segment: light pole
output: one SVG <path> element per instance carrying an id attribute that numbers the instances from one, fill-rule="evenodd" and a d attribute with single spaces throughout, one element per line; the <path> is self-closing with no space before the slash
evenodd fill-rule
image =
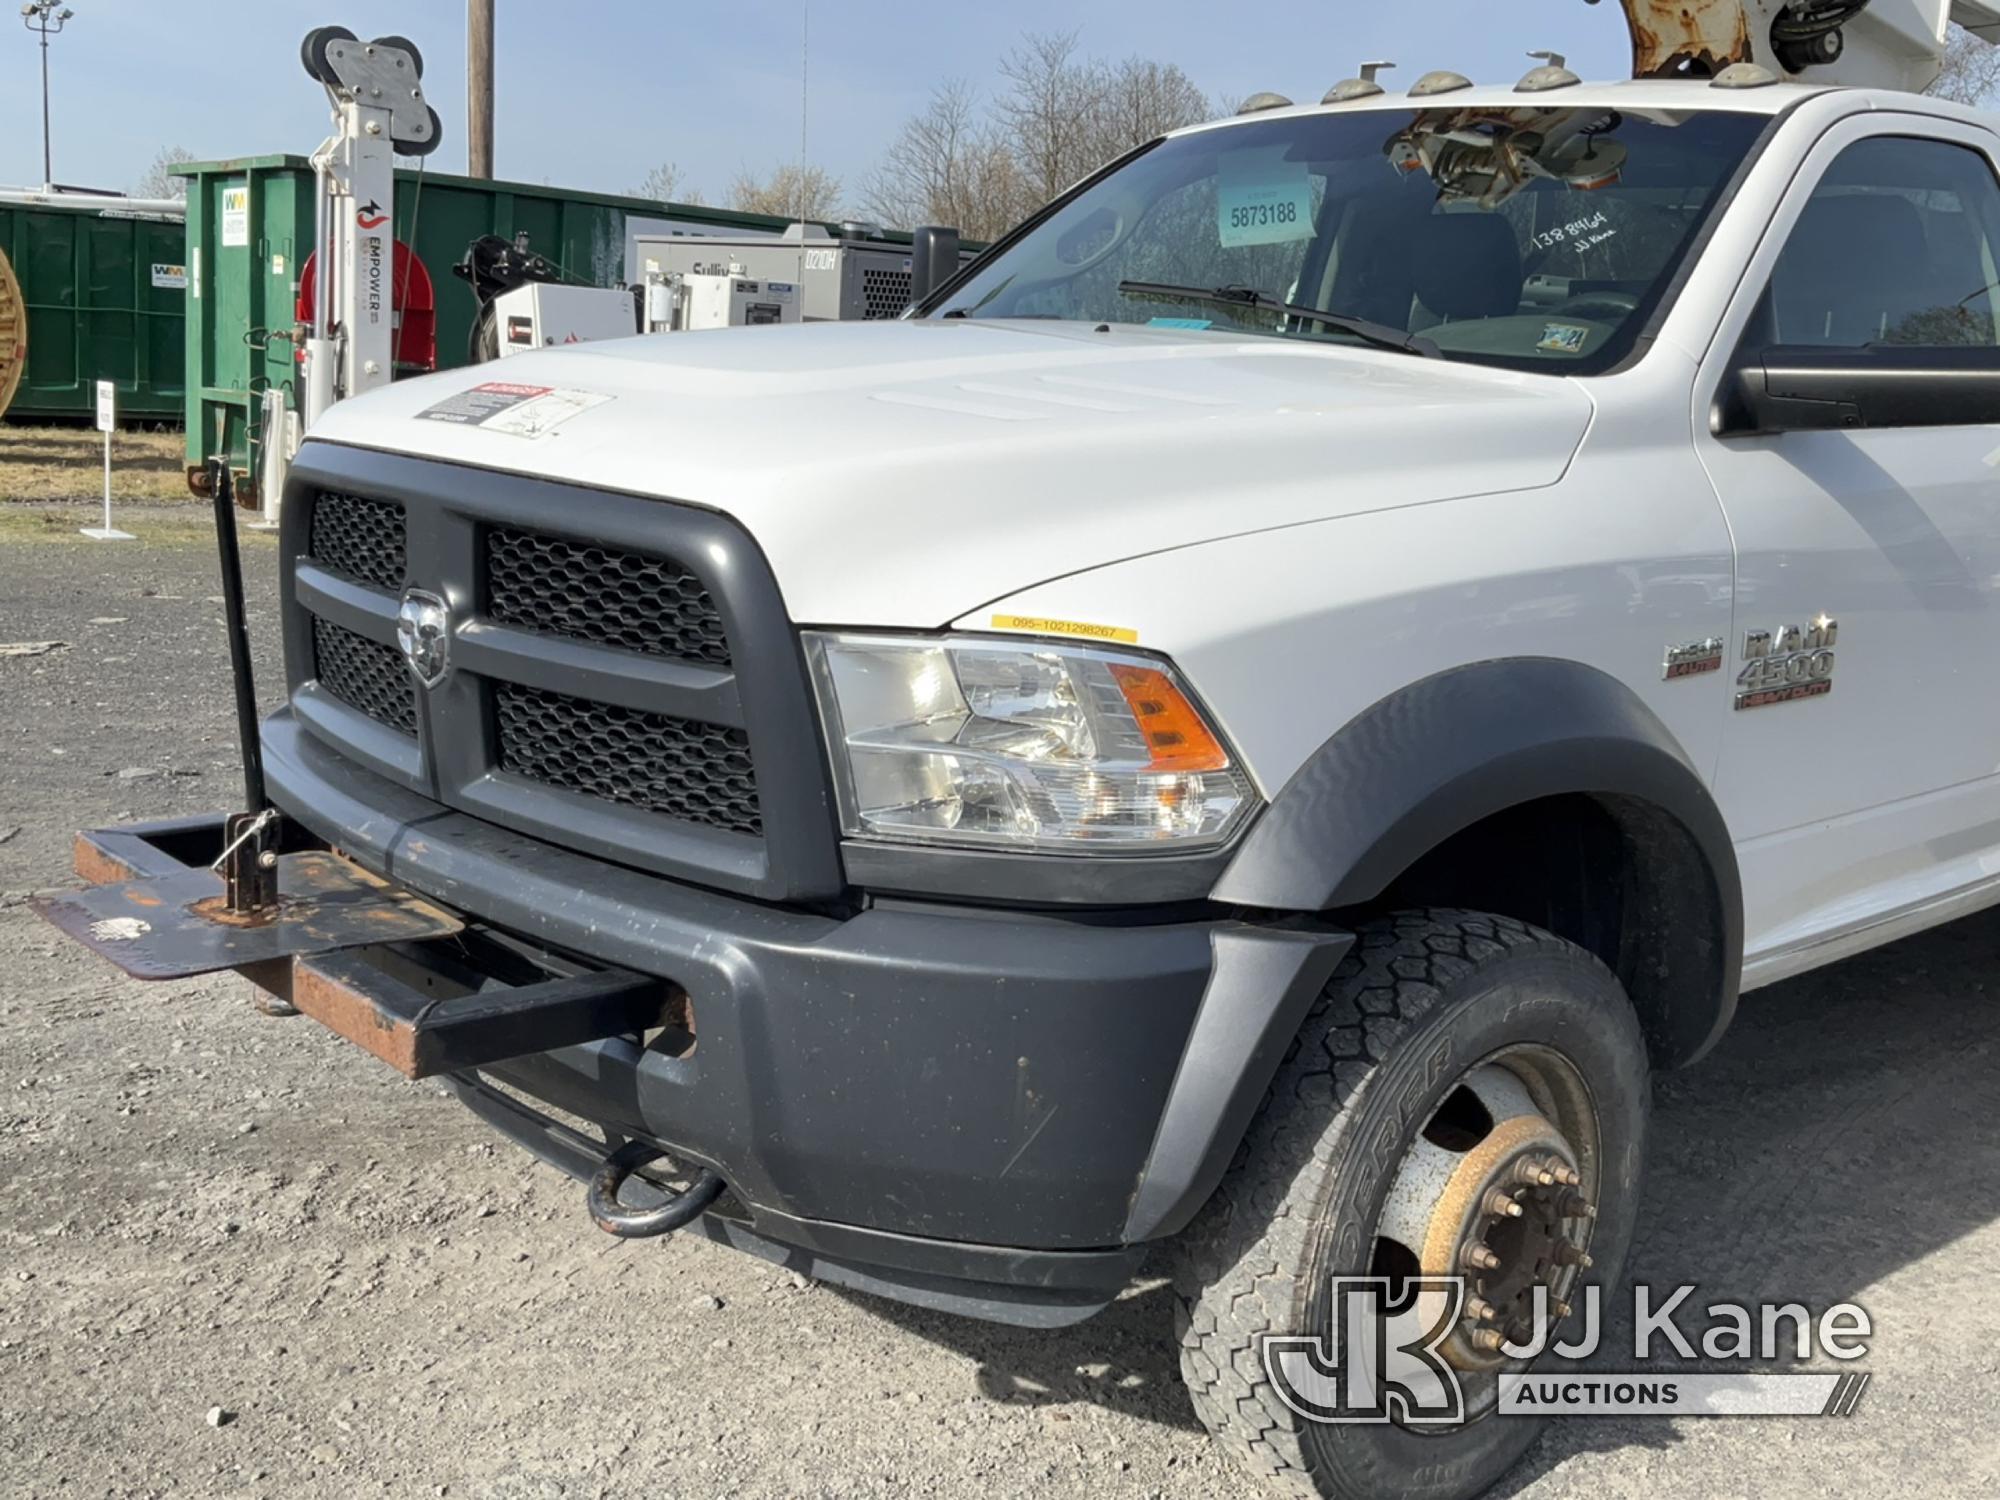
<path id="1" fill-rule="evenodd" d="M 59 0 L 27 0 L 20 9 L 25 28 L 40 33 L 44 148 L 44 189 L 53 192 L 52 159 L 50 137 L 49 77 L 48 51 L 50 35 L 59 35 L 75 13 L 71 8 L 58 8 Z"/>

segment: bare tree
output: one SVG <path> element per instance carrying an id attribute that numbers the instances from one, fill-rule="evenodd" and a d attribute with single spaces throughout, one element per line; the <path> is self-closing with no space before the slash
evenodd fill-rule
<path id="1" fill-rule="evenodd" d="M 653 167 L 640 184 L 631 190 L 631 196 L 698 206 L 706 202 L 701 192 L 687 185 L 684 172 L 675 162 L 667 161 Z"/>
<path id="2" fill-rule="evenodd" d="M 1926 92 L 1932 95 L 1968 105 L 1984 105 L 2000 86 L 2000 47 L 1989 45 L 1957 25 L 1952 25 L 1940 76 Z"/>
<path id="3" fill-rule="evenodd" d="M 1032 210 L 1034 202 L 1006 140 L 977 118 L 977 95 L 964 81 L 955 81 L 939 86 L 925 110 L 906 123 L 867 185 L 865 206 L 871 217 L 896 225 L 942 224 L 955 226 L 972 239 L 995 239 Z"/>
<path id="4" fill-rule="evenodd" d="M 868 211 L 888 222 L 909 226 L 925 222 L 954 224 L 972 238 L 996 238 L 1045 202 L 1108 162 L 1167 131 L 1203 121 L 1223 112 L 1178 66 L 1132 57 L 1116 64 L 1080 56 L 1076 32 L 1029 35 L 999 63 L 1005 87 L 983 116 L 978 95 L 962 81 L 936 89 L 926 109 L 906 123 L 866 186 Z"/>
<path id="5" fill-rule="evenodd" d="M 1135 56 L 1103 71 L 1102 86 L 1090 119 L 1093 129 L 1089 147 L 1093 168 L 1167 132 L 1215 118 L 1219 111 L 1206 94 L 1176 65 L 1148 61 Z"/>
<path id="6" fill-rule="evenodd" d="M 820 168 L 790 164 L 776 167 L 767 179 L 761 181 L 746 170 L 739 173 L 730 190 L 730 206 L 740 211 L 772 215 L 798 220 L 828 220 L 836 217 L 841 182 Z"/>
<path id="7" fill-rule="evenodd" d="M 1011 87 L 997 103 L 997 116 L 1022 171 L 1040 202 L 1051 199 L 1099 164 L 1094 155 L 1097 142 L 1092 120 L 1104 85 L 1104 64 L 1077 58 L 1077 32 L 1030 34 L 1000 62 L 1000 71 Z"/>
<path id="8" fill-rule="evenodd" d="M 194 154 L 176 144 L 161 149 L 148 169 L 133 189 L 133 196 L 140 198 L 185 200 L 187 179 L 170 175 L 173 167 L 196 161 Z"/>

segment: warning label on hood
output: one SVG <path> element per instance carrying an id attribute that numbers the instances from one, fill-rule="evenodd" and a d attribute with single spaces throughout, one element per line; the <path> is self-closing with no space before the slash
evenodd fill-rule
<path id="1" fill-rule="evenodd" d="M 578 390 L 505 382 L 484 382 L 419 412 L 416 419 L 439 421 L 534 439 L 547 437 L 563 423 L 589 409 L 614 399 L 608 395 Z"/>

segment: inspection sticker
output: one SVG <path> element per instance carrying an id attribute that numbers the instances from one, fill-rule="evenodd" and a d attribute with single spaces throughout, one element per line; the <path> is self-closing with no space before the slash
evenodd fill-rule
<path id="1" fill-rule="evenodd" d="M 1544 351 L 1569 354 L 1582 353 L 1591 329 L 1585 326 L 1550 323 L 1546 325 L 1537 347 Z"/>
<path id="2" fill-rule="evenodd" d="M 551 435 L 556 427 L 589 409 L 614 399 L 606 394 L 506 382 L 484 382 L 419 412 L 417 418 L 474 427 L 537 440 Z"/>
<path id="3" fill-rule="evenodd" d="M 1222 248 L 1262 245 L 1309 239 L 1313 233 L 1313 197 L 1306 162 L 1285 160 L 1285 146 L 1233 150 L 1220 153 L 1217 191 L 1218 237 Z"/>
<path id="4" fill-rule="evenodd" d="M 1000 630 L 1075 636 L 1127 644 L 1138 644 L 1139 633 L 1132 629 L 1038 617 L 1002 614 L 992 616 L 992 628 Z"/>

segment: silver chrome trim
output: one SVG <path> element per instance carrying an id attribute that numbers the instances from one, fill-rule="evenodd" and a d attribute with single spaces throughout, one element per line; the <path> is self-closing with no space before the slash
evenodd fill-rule
<path id="1" fill-rule="evenodd" d="M 1929 929 L 2000 905 L 2000 875 L 1971 886 L 1878 916 L 1837 932 L 1819 935 L 1803 943 L 1746 959 L 1740 988 L 1744 992 L 1774 983 Z"/>

